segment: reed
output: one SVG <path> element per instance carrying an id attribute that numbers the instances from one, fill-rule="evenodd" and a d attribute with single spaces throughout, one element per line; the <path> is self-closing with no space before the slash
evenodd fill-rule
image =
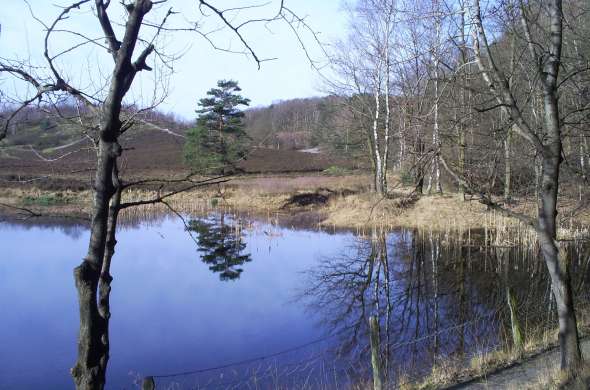
<path id="1" fill-rule="evenodd" d="M 402 200 L 408 198 L 404 188 L 397 188 L 393 199 L 377 197 L 367 191 L 369 179 L 363 175 L 336 177 L 317 176 L 284 176 L 239 178 L 230 182 L 177 194 L 166 199 L 168 205 L 178 212 L 187 215 L 201 215 L 214 211 L 240 214 L 267 220 L 277 220 L 287 215 L 301 215 L 305 213 L 317 213 L 318 228 L 330 230 L 349 229 L 363 235 L 375 227 L 380 230 L 405 229 L 418 229 L 443 233 L 447 237 L 460 238 L 467 245 L 472 245 L 474 236 L 486 246 L 520 246 L 532 248 L 538 245 L 536 235 L 533 229 L 519 221 L 488 209 L 477 201 L 462 201 L 454 194 L 423 196 L 408 204 Z M 62 191 L 59 195 L 68 199 L 67 204 L 48 205 L 42 208 L 36 205 L 30 206 L 46 215 L 88 214 L 92 203 L 91 191 Z M 324 188 L 335 190 L 347 190 L 346 195 L 333 195 L 326 206 L 315 205 L 287 210 L 282 208 L 294 193 L 319 191 Z M 558 238 L 564 240 L 578 240 L 590 237 L 590 216 L 582 217 L 562 212 L 566 216 L 559 221 Z M 0 203 L 17 206 L 24 205 L 26 199 L 56 197 L 58 193 L 32 188 L 8 188 L 0 190 Z M 129 208 L 122 213 L 124 218 L 150 217 L 154 214 L 171 212 L 167 206 L 160 204 Z M 158 191 L 143 189 L 130 189 L 123 192 L 123 202 L 146 200 L 155 198 L 159 195 Z M 515 210 L 533 215 L 535 211 L 534 203 L 520 200 Z"/>

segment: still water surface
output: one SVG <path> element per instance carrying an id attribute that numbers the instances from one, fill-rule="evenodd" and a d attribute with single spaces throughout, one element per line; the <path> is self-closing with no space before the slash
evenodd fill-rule
<path id="1" fill-rule="evenodd" d="M 178 219 L 167 218 L 162 221 L 124 229 L 118 235 L 118 242 L 111 272 L 114 277 L 111 296 L 111 355 L 107 382 L 110 388 L 131 388 L 134 374 L 163 374 L 219 365 L 273 352 L 304 343 L 323 334 L 323 329 L 316 327 L 316 317 L 292 302 L 303 276 L 301 272 L 313 266 L 317 259 L 337 251 L 350 238 L 349 234 L 331 235 L 324 233 L 291 230 L 262 225 L 247 232 L 247 251 L 255 259 L 243 266 L 244 271 L 239 280 L 224 282 L 200 260 L 195 243 L 186 233 L 183 225 Z M 75 362 L 78 310 L 72 271 L 86 251 L 89 233 L 86 229 L 25 226 L 1 224 L 0 238 L 3 256 L 0 265 L 0 305 L 3 314 L 0 326 L 0 388 L 72 388 L 68 370 Z"/>
<path id="2" fill-rule="evenodd" d="M 551 300 L 543 266 L 536 256 L 518 248 L 491 254 L 472 244 L 452 247 L 437 235 L 413 232 L 372 233 L 363 238 L 348 232 L 332 233 L 289 229 L 262 222 L 242 221 L 217 215 L 194 222 L 191 237 L 180 219 L 168 217 L 121 228 L 110 274 L 114 276 L 111 295 L 110 348 L 107 389 L 137 389 L 139 377 L 155 374 L 158 388 L 244 388 L 260 382 L 265 387 L 330 387 L 366 379 L 369 367 L 367 317 L 376 314 L 381 324 L 383 352 L 391 382 L 417 375 L 438 359 L 492 349 L 504 342 L 506 288 L 512 287 L 522 306 L 542 309 L 526 312 L 531 324 L 540 319 L 551 319 Z M 52 225 L 41 226 L 0 223 L 0 265 L 0 389 L 73 389 L 69 369 L 75 361 L 78 324 L 78 309 L 72 271 L 86 251 L 89 233 L 85 227 Z M 587 271 L 581 261 L 573 262 L 580 268 L 578 285 L 583 285 Z M 214 230 L 222 224 L 232 228 Z M 249 361 L 235 366 L 231 363 Z"/>

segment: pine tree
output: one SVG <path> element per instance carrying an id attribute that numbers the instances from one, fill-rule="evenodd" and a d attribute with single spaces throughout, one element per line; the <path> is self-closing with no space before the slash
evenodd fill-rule
<path id="1" fill-rule="evenodd" d="M 233 170 L 235 162 L 244 157 L 247 147 L 247 136 L 244 130 L 243 119 L 244 113 L 239 106 L 249 106 L 250 100 L 239 95 L 241 89 L 235 80 L 220 80 L 217 84 L 217 88 L 213 88 L 207 92 L 207 97 L 200 99 L 198 104 L 200 108 L 196 112 L 198 116 L 196 127 L 190 130 L 187 135 L 187 140 L 184 153 L 186 162 L 196 169 L 208 172 L 224 173 Z"/>

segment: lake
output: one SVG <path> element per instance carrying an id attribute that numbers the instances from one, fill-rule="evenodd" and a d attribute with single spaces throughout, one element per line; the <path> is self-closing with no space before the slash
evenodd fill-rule
<path id="1" fill-rule="evenodd" d="M 372 230 L 363 235 L 347 232 L 328 232 L 311 229 L 293 229 L 270 222 L 244 219 L 218 213 L 185 222 L 170 216 L 124 224 L 118 232 L 118 242 L 111 269 L 114 279 L 111 292 L 110 349 L 107 389 L 137 389 L 143 376 L 154 376 L 158 388 L 344 388 L 371 378 L 368 318 L 375 315 L 380 325 L 381 351 L 388 378 L 393 384 L 419 378 L 442 359 L 458 359 L 467 363 L 475 353 L 489 351 L 509 343 L 510 318 L 505 294 L 513 293 L 526 334 L 556 321 L 545 268 L 534 248 L 490 248 L 480 243 L 477 233 L 460 239 L 428 232 Z M 41 224 L 0 223 L 0 305 L 3 314 L 0 329 L 0 389 L 74 388 L 69 372 L 75 361 L 78 324 L 77 298 L 72 272 L 86 252 L 89 233 L 85 226 L 68 223 Z M 572 250 L 576 292 L 587 290 L 588 262 L 585 246 L 575 245 Z"/>

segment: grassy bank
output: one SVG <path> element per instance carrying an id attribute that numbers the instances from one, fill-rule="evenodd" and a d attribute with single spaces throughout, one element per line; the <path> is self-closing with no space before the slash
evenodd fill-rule
<path id="1" fill-rule="evenodd" d="M 509 340 L 491 352 L 476 354 L 467 359 L 463 358 L 447 358 L 432 368 L 431 372 L 419 380 L 411 380 L 401 377 L 399 389 L 408 390 L 428 390 L 450 388 L 462 383 L 476 383 L 480 382 L 485 386 L 487 377 L 514 368 L 526 362 L 532 362 L 546 352 L 558 350 L 558 332 L 555 324 L 538 324 L 530 329 L 525 335 L 523 347 L 520 351 L 514 349 Z M 537 371 L 538 377 L 524 387 L 520 384 L 506 387 L 509 390 L 532 389 L 587 389 L 588 380 L 590 376 L 590 366 L 586 366 L 581 369 L 576 378 L 569 378 L 560 371 L 558 363 L 547 368 L 540 364 Z M 586 304 L 577 308 L 578 326 L 581 340 L 587 340 L 590 335 L 590 307 Z"/>
<path id="2" fill-rule="evenodd" d="M 475 200 L 460 200 L 457 194 L 449 193 L 438 195 L 410 196 L 411 189 L 401 186 L 393 177 L 390 184 L 394 189 L 390 197 L 378 197 L 370 192 L 370 176 L 361 174 L 340 176 L 316 175 L 299 176 L 253 176 L 239 177 L 225 183 L 175 195 L 166 201 L 179 212 L 197 214 L 219 209 L 266 218 L 292 217 L 311 221 L 328 229 L 350 229 L 361 231 L 375 227 L 386 229 L 403 228 L 441 231 L 494 230 L 500 233 L 514 228 L 525 229 L 522 224 L 497 212 L 487 210 L 486 206 Z M 91 205 L 91 194 L 89 190 L 73 191 L 51 191 L 30 187 L 0 189 L 0 201 L 3 213 L 26 215 L 27 211 L 50 216 L 87 216 Z M 570 236 L 589 224 L 590 214 L 587 210 L 567 217 L 572 207 L 562 202 L 560 226 L 562 236 Z M 123 202 L 154 198 L 158 192 L 151 190 L 134 190 L 123 193 Z M 535 214 L 535 200 L 516 200 L 512 209 L 531 215 Z M 127 212 L 139 215 L 167 211 L 163 205 L 141 207 Z M 510 240 L 496 235 L 496 240 Z M 299 205 L 298 199 L 305 200 Z"/>

